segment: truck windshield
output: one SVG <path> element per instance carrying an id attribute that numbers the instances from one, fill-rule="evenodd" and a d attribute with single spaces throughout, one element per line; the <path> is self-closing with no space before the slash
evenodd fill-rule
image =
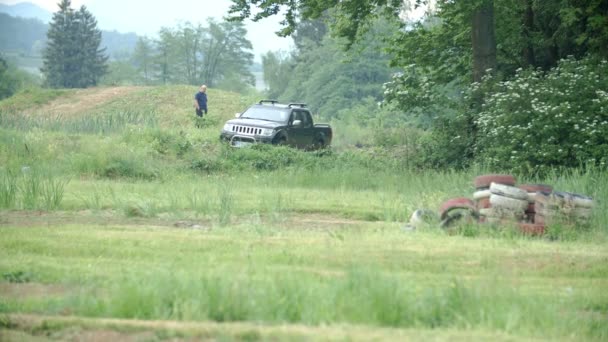
<path id="1" fill-rule="evenodd" d="M 240 118 L 260 119 L 261 120 L 280 122 L 286 122 L 288 118 L 288 113 L 287 111 L 274 108 L 251 107 L 240 116 Z"/>

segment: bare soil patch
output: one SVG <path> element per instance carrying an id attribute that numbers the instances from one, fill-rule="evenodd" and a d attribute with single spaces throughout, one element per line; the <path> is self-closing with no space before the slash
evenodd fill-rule
<path id="1" fill-rule="evenodd" d="M 64 295 L 69 292 L 68 288 L 60 285 L 52 284 L 28 283 L 0 283 L 0 296 L 16 299 L 23 299 L 40 297 L 57 296 Z"/>
<path id="2" fill-rule="evenodd" d="M 44 327 L 54 327 L 52 335 L 47 332 L 46 336 L 53 336 L 60 340 L 85 341 L 148 341 L 157 339 L 176 341 L 215 341 L 219 340 L 240 341 L 282 341 L 286 340 L 365 341 L 433 340 L 465 341 L 476 340 L 509 341 L 518 340 L 513 336 L 497 332 L 478 330 L 405 329 L 339 324 L 332 325 L 310 326 L 299 324 L 267 324 L 248 322 L 229 322 L 221 323 L 208 321 L 200 322 L 191 322 L 151 320 L 92 318 L 68 316 L 49 316 L 16 314 L 7 316 L 14 331 L 38 332 L 36 335 L 45 334 Z"/>
<path id="3" fill-rule="evenodd" d="M 97 211 L 84 210 L 76 212 L 66 211 L 49 212 L 43 211 L 0 211 L 0 226 L 29 227 L 71 225 L 75 224 L 90 225 L 121 225 L 169 228 L 210 230 L 215 224 L 214 218 L 200 218 L 196 219 L 186 218 L 164 217 L 125 217 L 123 213 L 112 210 L 103 210 Z M 262 224 L 284 227 L 288 229 L 305 230 L 342 229 L 356 228 L 365 225 L 384 225 L 388 223 L 380 221 L 374 222 L 342 218 L 326 214 L 311 213 L 307 214 L 295 213 L 284 213 L 278 221 L 274 218 L 261 216 Z M 232 223 L 236 225 L 247 225 L 252 219 L 246 215 L 234 218 Z"/>

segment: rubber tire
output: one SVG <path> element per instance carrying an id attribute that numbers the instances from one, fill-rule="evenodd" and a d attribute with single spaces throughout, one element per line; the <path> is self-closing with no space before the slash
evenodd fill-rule
<path id="1" fill-rule="evenodd" d="M 490 187 L 492 182 L 500 184 L 508 185 L 513 186 L 516 182 L 515 178 L 511 175 L 501 174 L 488 174 L 479 176 L 474 179 L 474 187 L 477 189 Z"/>
<path id="2" fill-rule="evenodd" d="M 535 203 L 533 202 L 528 202 L 528 206 L 526 210 L 525 211 L 526 214 L 532 214 L 536 213 Z"/>
<path id="3" fill-rule="evenodd" d="M 523 214 L 528 206 L 528 200 L 523 200 L 492 194 L 490 197 L 490 202 L 492 207 L 495 208 L 508 209 L 519 212 Z"/>
<path id="4" fill-rule="evenodd" d="M 588 220 L 591 218 L 592 214 L 592 209 L 590 208 L 580 207 L 576 207 L 572 212 L 571 214 L 574 218 L 579 219 L 583 219 Z"/>
<path id="5" fill-rule="evenodd" d="M 537 214 L 534 215 L 533 223 L 538 224 L 540 224 L 545 225 L 547 222 L 546 218 L 544 216 L 537 213 Z"/>
<path id="6" fill-rule="evenodd" d="M 535 213 L 537 214 L 535 215 L 540 215 L 546 218 L 551 218 L 560 217 L 563 215 L 562 214 L 559 210 L 555 209 L 545 208 L 536 208 Z"/>
<path id="7" fill-rule="evenodd" d="M 473 199 L 478 200 L 484 198 L 489 198 L 491 194 L 491 192 L 488 188 L 488 190 L 481 190 L 474 192 L 473 197 Z"/>
<path id="8" fill-rule="evenodd" d="M 326 147 L 326 145 L 325 140 L 321 137 L 317 137 L 316 139 L 315 137 L 315 141 L 313 144 L 313 150 L 320 150 Z"/>
<path id="9" fill-rule="evenodd" d="M 540 235 L 544 235 L 546 226 L 544 224 L 530 223 L 519 223 L 518 225 L 521 232 L 527 235 L 539 236 Z"/>
<path id="10" fill-rule="evenodd" d="M 535 209 L 538 213 L 538 211 L 544 209 L 556 209 L 562 207 L 563 200 L 552 193 L 537 192 L 535 196 Z"/>
<path id="11" fill-rule="evenodd" d="M 491 208 L 491 204 L 488 197 L 478 199 L 476 205 L 478 210 L 483 209 Z"/>
<path id="12" fill-rule="evenodd" d="M 482 217 L 499 219 L 504 220 L 523 220 L 524 214 L 519 212 L 507 209 L 493 208 L 486 208 L 481 210 L 480 208 L 479 213 Z"/>
<path id="13" fill-rule="evenodd" d="M 422 224 L 426 224 L 431 223 L 428 221 L 438 221 L 439 219 L 436 213 L 433 211 L 426 209 L 416 209 L 412 214 L 409 220 L 409 225 L 416 227 L 417 226 Z"/>
<path id="14" fill-rule="evenodd" d="M 577 207 L 590 208 L 594 208 L 594 202 L 591 197 L 579 194 L 566 192 L 553 192 L 554 196 L 558 198 L 561 202 L 559 203 L 565 206 Z"/>
<path id="15" fill-rule="evenodd" d="M 443 203 L 440 207 L 439 211 L 440 215 L 440 219 L 442 220 L 446 219 L 448 212 L 454 209 L 467 209 L 476 214 L 477 214 L 477 210 L 476 205 L 473 201 L 467 198 L 461 197 L 457 198 L 451 199 Z"/>
<path id="16" fill-rule="evenodd" d="M 535 193 L 538 191 L 547 192 L 549 193 L 553 191 L 553 187 L 551 185 L 541 184 L 522 184 L 517 186 L 518 188 L 530 193 Z"/>
<path id="17" fill-rule="evenodd" d="M 515 199 L 528 201 L 528 192 L 524 190 L 517 188 L 518 187 L 509 186 L 493 182 L 490 187 L 490 192 L 494 195 L 498 195 Z"/>

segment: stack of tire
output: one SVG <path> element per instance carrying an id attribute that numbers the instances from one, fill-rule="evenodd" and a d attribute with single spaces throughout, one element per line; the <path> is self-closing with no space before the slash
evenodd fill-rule
<path id="1" fill-rule="evenodd" d="M 570 225 L 577 224 L 588 224 L 591 218 L 594 202 L 591 197 L 573 193 L 565 192 L 544 192 L 540 191 L 536 193 L 535 202 L 535 214 L 534 222 L 538 224 L 544 224 L 561 223 Z"/>
<path id="2" fill-rule="evenodd" d="M 524 184 L 522 185 L 518 185 L 518 188 L 523 190 L 528 193 L 528 207 L 525 212 L 525 221 L 528 223 L 536 223 L 536 198 L 538 193 L 551 193 L 553 190 L 552 186 L 544 184 Z M 541 221 L 541 223 L 545 221 Z"/>
<path id="3" fill-rule="evenodd" d="M 533 191 L 536 188 L 524 186 L 524 189 L 515 187 L 516 181 L 514 177 L 510 175 L 498 174 L 490 174 L 476 177 L 474 181 L 475 191 L 473 195 L 480 218 L 480 222 L 499 224 L 517 223 L 522 232 L 532 234 L 543 234 L 545 229 L 545 224 L 536 224 L 528 218 L 535 216 L 535 209 L 534 209 L 536 194 L 532 195 L 527 190 Z M 530 202 L 531 198 L 533 201 L 532 206 Z"/>

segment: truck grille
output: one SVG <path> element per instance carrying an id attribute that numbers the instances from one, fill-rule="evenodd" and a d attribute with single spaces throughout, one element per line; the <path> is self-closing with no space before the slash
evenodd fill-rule
<path id="1" fill-rule="evenodd" d="M 232 131 L 239 134 L 244 135 L 259 135 L 263 132 L 261 128 L 257 128 L 244 126 L 239 126 L 235 125 L 232 127 Z"/>

